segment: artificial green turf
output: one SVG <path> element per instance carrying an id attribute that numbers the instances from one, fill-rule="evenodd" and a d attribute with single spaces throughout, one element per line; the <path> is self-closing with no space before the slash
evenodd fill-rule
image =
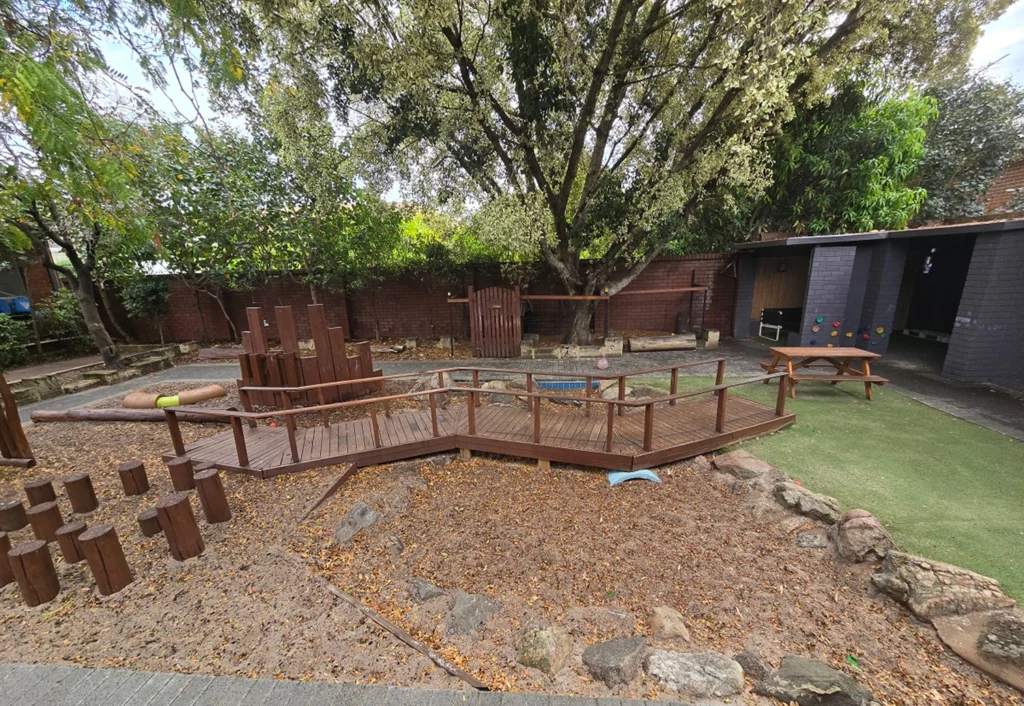
<path id="1" fill-rule="evenodd" d="M 787 400 L 787 409 L 797 413 L 796 422 L 785 430 L 738 445 L 781 469 L 810 489 L 836 497 L 844 509 L 863 508 L 873 513 L 885 524 L 902 550 L 961 566 L 998 579 L 1008 594 L 1024 601 L 1024 444 L 990 430 L 971 424 L 919 403 L 891 389 L 874 387 L 874 402 L 866 401 L 861 384 L 804 383 L 799 386 L 797 400 Z M 730 391 L 774 406 L 777 387 L 753 383 Z M 680 387 L 703 387 L 707 379 L 681 378 Z"/>

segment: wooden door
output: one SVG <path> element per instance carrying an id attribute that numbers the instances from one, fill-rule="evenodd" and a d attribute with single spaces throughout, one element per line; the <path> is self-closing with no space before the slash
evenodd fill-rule
<path id="1" fill-rule="evenodd" d="M 471 339 L 475 357 L 493 357 L 512 358 L 520 356 L 522 331 L 521 326 L 520 295 L 518 286 L 512 289 L 492 287 L 475 291 L 471 286 L 468 291 Z"/>

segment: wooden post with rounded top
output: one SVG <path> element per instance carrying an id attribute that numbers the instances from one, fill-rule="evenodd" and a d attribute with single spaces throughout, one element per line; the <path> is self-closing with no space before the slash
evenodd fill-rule
<path id="1" fill-rule="evenodd" d="M 202 508 L 208 523 L 212 524 L 230 521 L 232 516 L 220 475 L 219 470 L 215 468 L 209 468 L 196 474 L 195 479 Z"/>
<path id="2" fill-rule="evenodd" d="M 0 531 L 10 532 L 19 530 L 28 525 L 28 520 L 23 502 L 19 500 L 8 500 L 0 502 Z"/>
<path id="3" fill-rule="evenodd" d="M 64 524 L 58 504 L 54 500 L 29 508 L 26 513 L 36 537 L 47 542 L 52 542 L 56 540 L 56 530 Z"/>
<path id="4" fill-rule="evenodd" d="M 77 563 L 81 561 L 85 558 L 82 552 L 80 541 L 80 535 L 87 529 L 87 525 L 83 522 L 78 521 L 64 525 L 57 529 L 56 534 L 56 540 L 66 563 L 71 564 Z"/>
<path id="5" fill-rule="evenodd" d="M 79 540 L 84 554 L 101 594 L 106 596 L 116 593 L 132 583 L 134 577 L 125 557 L 124 552 L 113 526 L 106 524 L 98 524 L 88 529 L 80 535 Z"/>
<path id="6" fill-rule="evenodd" d="M 171 556 L 180 561 L 201 555 L 205 548 L 200 531 L 191 506 L 188 494 L 184 492 L 177 492 L 161 498 L 155 505 L 158 515 L 159 525 L 167 540 Z"/>
<path id="7" fill-rule="evenodd" d="M 8 555 L 11 548 L 11 544 L 10 537 L 4 532 L 0 532 L 0 587 L 6 586 L 15 580 Z"/>
<path id="8" fill-rule="evenodd" d="M 145 494 L 150 488 L 144 465 L 141 461 L 133 460 L 120 464 L 118 471 L 123 488 L 126 496 L 135 496 Z"/>
<path id="9" fill-rule="evenodd" d="M 191 459 L 187 456 L 180 456 L 166 462 L 175 491 L 187 491 L 195 488 L 194 477 L 194 470 Z"/>
<path id="10" fill-rule="evenodd" d="M 99 504 L 90 476 L 84 473 L 64 477 L 63 482 L 67 496 L 74 512 L 80 514 L 90 513 L 96 510 Z"/>
<path id="11" fill-rule="evenodd" d="M 34 506 L 49 502 L 56 500 L 56 496 L 51 480 L 46 478 L 25 482 L 23 486 L 25 492 L 30 506 Z"/>
<path id="12" fill-rule="evenodd" d="M 32 540 L 19 544 L 9 551 L 8 556 L 14 577 L 17 582 L 23 599 L 30 608 L 52 601 L 60 591 L 60 585 L 46 541 L 40 540 Z"/>
<path id="13" fill-rule="evenodd" d="M 142 534 L 146 537 L 151 537 L 159 534 L 161 530 L 157 512 L 155 508 L 150 508 L 143 511 L 138 515 L 137 520 Z"/>

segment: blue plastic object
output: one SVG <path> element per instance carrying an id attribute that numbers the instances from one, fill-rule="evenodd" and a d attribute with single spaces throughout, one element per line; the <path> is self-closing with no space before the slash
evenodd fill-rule
<path id="1" fill-rule="evenodd" d="M 566 390 L 583 389 L 587 386 L 585 381 L 537 381 L 536 384 L 540 389 L 559 390 Z M 599 381 L 595 380 L 592 383 L 592 389 L 597 389 L 599 385 Z"/>
<path id="2" fill-rule="evenodd" d="M 633 480 L 648 480 L 657 483 L 661 483 L 660 479 L 654 472 L 645 469 L 631 472 L 613 471 L 608 473 L 608 478 L 610 486 L 615 486 L 626 481 Z"/>
<path id="3" fill-rule="evenodd" d="M 12 312 L 12 300 L 9 298 L 0 298 L 0 314 L 10 315 Z"/>
<path id="4" fill-rule="evenodd" d="M 25 296 L 17 296 L 12 299 L 12 309 L 14 314 L 27 314 L 31 312 L 31 304 L 29 298 Z"/>

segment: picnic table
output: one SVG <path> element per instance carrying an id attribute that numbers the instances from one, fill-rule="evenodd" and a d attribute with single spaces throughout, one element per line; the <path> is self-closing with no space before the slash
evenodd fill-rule
<path id="1" fill-rule="evenodd" d="M 801 381 L 826 381 L 835 384 L 842 382 L 863 382 L 867 399 L 872 400 L 872 384 L 883 385 L 889 380 L 871 374 L 869 361 L 880 358 L 879 354 L 853 347 L 822 348 L 818 347 L 775 347 L 770 349 L 774 357 L 771 363 L 760 363 L 761 367 L 769 373 L 786 372 L 790 397 L 796 399 L 796 384 Z M 809 372 L 809 368 L 829 368 L 834 374 L 818 374 Z M 852 363 L 857 360 L 861 361 L 860 369 L 852 368 Z"/>

